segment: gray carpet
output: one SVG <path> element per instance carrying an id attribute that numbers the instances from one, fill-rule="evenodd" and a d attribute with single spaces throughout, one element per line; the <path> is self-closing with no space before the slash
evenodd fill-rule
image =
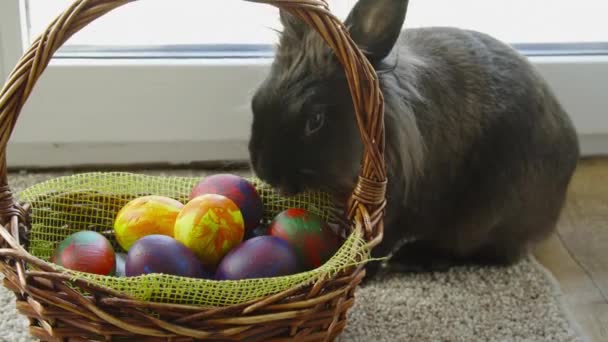
<path id="1" fill-rule="evenodd" d="M 351 310 L 349 325 L 340 341 L 387 341 L 583 341 L 576 326 L 569 318 L 561 303 L 560 293 L 551 276 L 531 258 L 509 268 L 459 268 L 446 273 L 407 275 L 386 275 L 369 286 L 359 290 L 355 308 Z M 0 286 L 0 340 L 9 342 L 32 341 L 27 332 L 27 322 L 14 310 L 14 295 Z M 10 178 L 11 187 L 18 191 L 37 182 L 57 176 L 57 174 L 13 174 Z M 202 172 L 188 171 L 172 171 L 171 174 L 188 175 L 198 175 Z M 147 172 L 155 174 L 164 174 L 161 172 Z"/>

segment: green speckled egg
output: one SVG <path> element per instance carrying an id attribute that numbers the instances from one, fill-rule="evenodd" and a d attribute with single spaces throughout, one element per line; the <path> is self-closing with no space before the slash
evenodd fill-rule
<path id="1" fill-rule="evenodd" d="M 299 263 L 306 270 L 314 269 L 319 267 L 331 258 L 337 251 L 342 243 L 340 237 L 336 235 L 322 218 L 315 214 L 303 209 L 295 208 L 290 208 L 277 215 L 271 223 L 267 234 L 284 239 L 293 247 L 297 255 Z"/>

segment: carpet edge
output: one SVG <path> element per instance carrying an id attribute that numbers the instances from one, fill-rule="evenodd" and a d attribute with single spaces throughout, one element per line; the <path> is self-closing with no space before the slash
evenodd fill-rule
<path id="1" fill-rule="evenodd" d="M 589 336 L 584 331 L 584 330 L 576 318 L 565 299 L 564 294 L 558 281 L 550 270 L 540 263 L 536 257 L 531 253 L 527 256 L 532 265 L 544 275 L 558 303 L 559 307 L 564 315 L 565 320 L 569 322 L 571 327 L 576 334 L 580 337 L 582 342 L 592 342 Z"/>

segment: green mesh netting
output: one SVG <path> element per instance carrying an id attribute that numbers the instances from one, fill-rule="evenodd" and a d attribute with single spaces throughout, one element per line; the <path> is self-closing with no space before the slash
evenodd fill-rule
<path id="1" fill-rule="evenodd" d="M 136 197 L 153 194 L 170 197 L 185 203 L 192 188 L 202 177 L 166 177 L 117 172 L 101 173 L 96 172 L 58 178 L 34 185 L 20 193 L 20 199 L 32 205 L 31 217 L 32 229 L 29 236 L 30 242 L 29 251 L 32 255 L 48 261 L 57 244 L 70 234 L 83 230 L 92 230 L 104 234 L 112 243 L 117 251 L 121 250 L 114 237 L 113 224 L 117 212 L 127 203 Z M 58 269 L 71 277 L 116 290 L 138 299 L 148 301 L 209 306 L 222 306 L 238 304 L 283 291 L 303 283 L 315 281 L 318 277 L 329 276 L 369 259 L 369 253 L 359 232 L 353 232 L 332 259 L 317 269 L 289 276 L 233 281 L 219 281 L 155 274 L 126 278 L 103 276 L 73 271 L 54 265 Z M 281 211 L 291 207 L 304 208 L 319 215 L 329 222 L 336 222 L 339 211 L 332 204 L 331 197 L 323 193 L 307 193 L 287 198 L 279 196 L 273 189 L 255 178 L 249 178 L 262 197 L 266 210 L 264 219 L 268 221 Z"/>

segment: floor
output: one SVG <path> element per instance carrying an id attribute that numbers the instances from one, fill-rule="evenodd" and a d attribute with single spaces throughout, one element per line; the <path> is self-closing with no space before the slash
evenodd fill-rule
<path id="1" fill-rule="evenodd" d="M 552 238 L 538 248 L 535 253 L 538 261 L 550 270 L 558 281 L 565 296 L 566 303 L 573 315 L 591 341 L 608 342 L 608 158 L 595 158 L 582 161 L 572 181 L 568 201 L 559 224 L 558 231 Z"/>

